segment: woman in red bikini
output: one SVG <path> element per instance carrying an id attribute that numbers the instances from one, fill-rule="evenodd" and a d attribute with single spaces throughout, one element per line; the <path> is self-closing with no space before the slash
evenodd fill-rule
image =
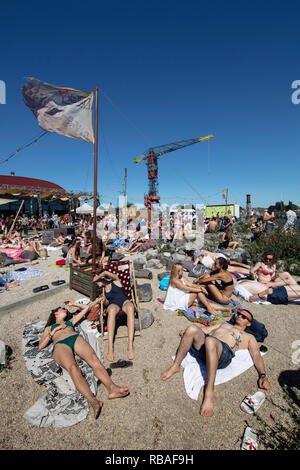
<path id="1" fill-rule="evenodd" d="M 297 285 L 297 281 L 287 272 L 280 273 L 276 272 L 276 261 L 275 254 L 271 251 L 266 251 L 262 254 L 261 261 L 257 263 L 254 267 L 250 269 L 250 272 L 257 281 L 270 287 L 275 287 L 291 285 Z"/>

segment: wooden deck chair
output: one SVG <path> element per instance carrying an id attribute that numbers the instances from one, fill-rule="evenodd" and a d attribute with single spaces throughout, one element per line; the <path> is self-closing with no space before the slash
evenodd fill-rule
<path id="1" fill-rule="evenodd" d="M 135 276 L 134 267 L 132 261 L 126 260 L 128 261 L 112 261 L 105 265 L 105 270 L 117 275 L 120 280 L 128 298 L 134 305 L 135 309 L 135 315 L 137 315 L 138 323 L 138 330 L 135 331 L 135 335 L 141 335 L 142 326 L 141 325 L 141 318 L 137 287 Z M 109 339 L 104 336 L 104 321 L 105 309 L 102 301 L 100 305 L 100 309 L 99 316 L 100 314 L 101 336 L 105 339 Z M 114 338 L 128 337 L 128 333 L 126 334 L 116 334 Z M 117 317 L 121 315 L 127 315 L 120 310 Z M 102 294 L 104 291 L 104 286 L 102 289 Z"/>

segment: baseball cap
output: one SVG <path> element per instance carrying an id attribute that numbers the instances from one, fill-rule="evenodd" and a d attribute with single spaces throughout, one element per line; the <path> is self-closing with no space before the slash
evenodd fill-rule
<path id="1" fill-rule="evenodd" d="M 228 257 L 221 253 L 219 253 L 216 255 L 216 259 L 221 258 L 225 258 L 227 261 Z"/>

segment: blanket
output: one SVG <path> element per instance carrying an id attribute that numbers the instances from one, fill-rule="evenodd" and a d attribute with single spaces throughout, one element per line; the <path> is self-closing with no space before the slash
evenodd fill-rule
<path id="1" fill-rule="evenodd" d="M 233 292 L 236 296 L 240 296 L 241 297 L 248 302 L 249 302 L 249 299 L 252 294 L 242 285 L 240 284 L 236 284 L 238 285 L 235 285 Z M 270 301 L 269 303 L 267 300 L 260 299 L 251 303 L 256 304 L 272 305 Z M 298 300 L 299 299 L 292 301 L 287 302 L 290 304 L 298 304 L 300 303 L 300 299 Z"/>
<path id="2" fill-rule="evenodd" d="M 15 270 L 14 272 L 8 273 L 7 273 L 6 277 L 6 281 L 9 282 L 13 282 L 25 280 L 30 279 L 36 277 L 41 277 L 45 275 L 45 271 L 34 269 L 36 268 L 30 267 L 28 268 L 23 268 L 20 270 Z"/>
<path id="3" fill-rule="evenodd" d="M 47 427 L 51 425 L 55 427 L 68 427 L 83 421 L 87 416 L 89 412 L 89 402 L 77 391 L 69 374 L 56 363 L 52 357 L 53 344 L 52 343 L 40 351 L 38 349 L 38 343 L 44 329 L 46 322 L 42 321 L 37 321 L 32 323 L 26 323 L 25 326 L 22 339 L 22 347 L 25 363 L 35 382 L 46 387 L 47 393 L 43 396 L 30 408 L 26 412 L 24 416 L 33 426 L 42 427 Z M 93 393 L 96 394 L 97 390 L 97 380 L 88 364 L 76 355 L 75 358 Z M 75 325 L 75 330 L 86 339 L 93 348 L 102 363 L 103 359 L 95 334 L 88 334 L 83 327 L 83 323 Z"/>
<path id="4" fill-rule="evenodd" d="M 4 266 L 9 266 L 7 265 L 14 264 L 27 262 L 31 261 L 28 259 L 24 259 L 20 257 L 20 256 L 24 250 L 23 249 L 7 248 L 0 248 L 0 264 Z"/>
<path id="5" fill-rule="evenodd" d="M 184 369 L 183 379 L 187 395 L 194 400 L 198 399 L 201 387 L 205 385 L 207 377 L 205 363 L 198 358 L 196 352 L 191 348 L 189 352 L 186 355 L 181 364 Z M 236 352 L 230 364 L 224 369 L 218 369 L 216 374 L 215 385 L 218 385 L 227 382 L 241 374 L 251 367 L 253 363 L 251 356 L 248 350 L 240 350 Z M 260 353 L 263 355 L 266 353 Z"/>
<path id="6" fill-rule="evenodd" d="M 232 317 L 233 314 L 230 312 L 220 312 L 218 315 L 210 314 L 203 308 L 199 306 L 200 307 L 191 307 L 186 310 L 178 310 L 177 313 L 178 316 L 184 316 L 190 321 L 194 323 L 200 323 L 201 325 L 208 326 L 214 325 L 221 318 Z"/>

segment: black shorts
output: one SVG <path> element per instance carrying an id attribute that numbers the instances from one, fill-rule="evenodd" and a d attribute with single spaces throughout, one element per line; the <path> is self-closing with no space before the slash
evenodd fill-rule
<path id="1" fill-rule="evenodd" d="M 223 369 L 227 367 L 231 362 L 233 358 L 235 355 L 230 347 L 225 343 L 217 339 L 222 345 L 222 352 L 220 357 L 218 363 L 217 369 Z M 206 362 L 206 354 L 205 341 L 204 343 L 198 351 L 193 348 L 198 354 L 199 359 L 205 362 Z M 206 333 L 205 338 L 209 336 L 211 336 L 207 334 Z"/>

